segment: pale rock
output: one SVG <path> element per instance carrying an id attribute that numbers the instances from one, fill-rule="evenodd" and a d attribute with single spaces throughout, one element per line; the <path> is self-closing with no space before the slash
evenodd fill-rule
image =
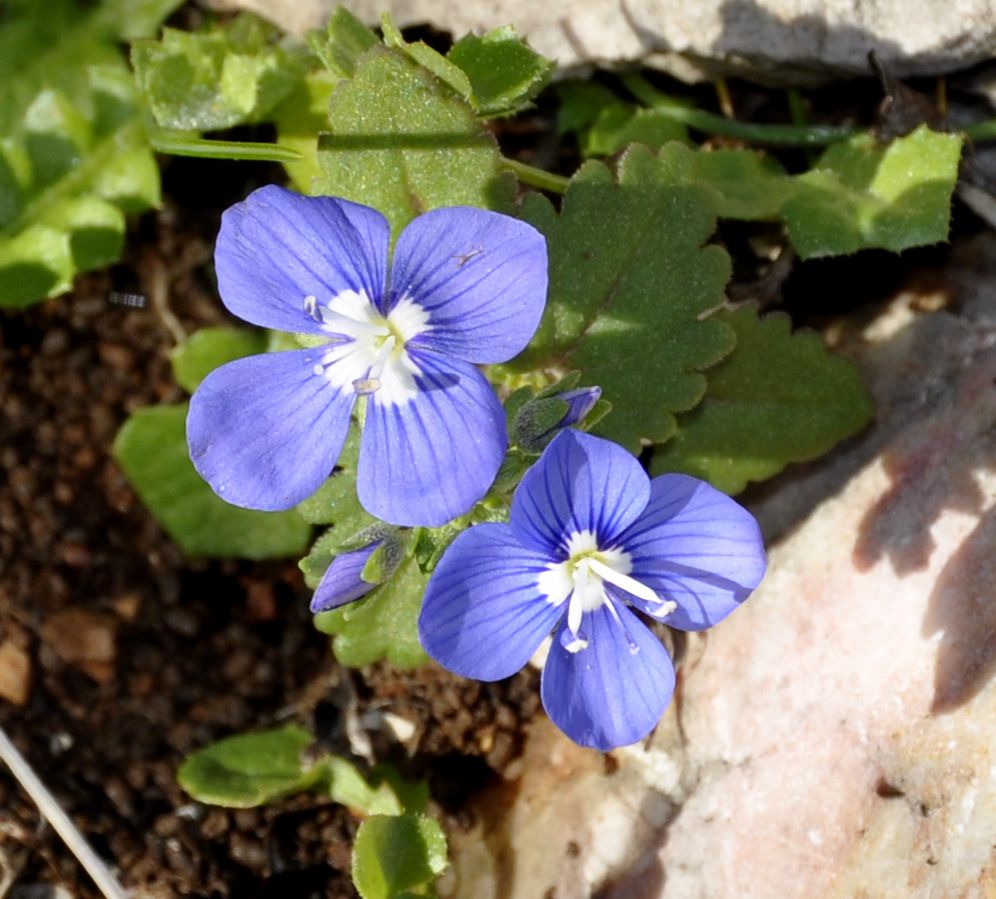
<path id="1" fill-rule="evenodd" d="M 377 24 L 386 9 L 400 26 L 427 23 L 458 36 L 511 24 L 540 52 L 566 67 L 639 63 L 659 67 L 689 81 L 739 73 L 779 84 L 870 74 L 867 58 L 872 49 L 895 76 L 938 74 L 966 68 L 996 55 L 996 0 L 568 0 L 554 5 L 529 0 L 496 0 L 485 4 L 446 0 L 354 0 L 346 6 L 369 24 Z M 252 10 L 297 35 L 326 23 L 338 0 L 212 0 L 216 8 Z"/>
<path id="2" fill-rule="evenodd" d="M 878 404 L 876 424 L 822 462 L 799 468 L 765 490 L 755 506 L 766 532 L 774 536 L 768 576 L 753 597 L 717 628 L 688 638 L 676 697 L 650 743 L 603 756 L 573 746 L 544 723 L 530 737 L 519 777 L 481 800 L 479 830 L 454 842 L 451 895 L 499 899 L 599 897 L 606 899 L 803 899 L 986 897 L 996 895 L 996 451 L 996 240 L 987 235 L 951 263 L 939 295 L 900 294 L 871 324 L 837 336 L 863 369 Z M 924 314 L 917 309 L 947 304 L 950 310 Z"/>

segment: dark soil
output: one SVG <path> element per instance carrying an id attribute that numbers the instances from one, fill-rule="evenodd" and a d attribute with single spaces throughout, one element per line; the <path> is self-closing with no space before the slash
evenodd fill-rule
<path id="1" fill-rule="evenodd" d="M 347 674 L 333 660 L 326 639 L 312 628 L 307 594 L 294 560 L 261 564 L 188 560 L 150 518 L 111 456 L 111 441 L 130 411 L 145 405 L 182 399 L 166 357 L 178 333 L 226 320 L 211 275 L 211 249 L 221 209 L 277 175 L 269 170 L 175 162 L 166 173 L 170 199 L 163 211 L 135 223 L 124 265 L 80 279 L 73 294 L 0 318 L 0 685 L 27 691 L 22 700 L 0 699 L 0 723 L 128 889 L 142 896 L 355 896 L 349 875 L 350 842 L 359 822 L 348 810 L 308 794 L 255 810 L 229 811 L 194 803 L 176 784 L 176 769 L 188 753 L 227 734 L 294 720 L 312 729 L 325 747 L 348 754 L 343 710 L 392 712 L 415 726 L 404 746 L 376 732 L 371 742 L 380 756 L 390 756 L 412 776 L 428 777 L 448 827 L 461 826 L 468 796 L 502 769 L 519 751 L 521 724 L 537 711 L 536 676 L 527 672 L 496 686 L 461 681 L 432 666 L 402 674 L 385 665 Z M 9 896 L 55 895 L 30 885 L 61 885 L 74 897 L 97 896 L 91 882 L 4 768 L 0 773 L 0 884 L 13 883 Z M 114 290 L 139 292 L 153 300 L 147 308 L 130 308 L 108 300 Z"/>

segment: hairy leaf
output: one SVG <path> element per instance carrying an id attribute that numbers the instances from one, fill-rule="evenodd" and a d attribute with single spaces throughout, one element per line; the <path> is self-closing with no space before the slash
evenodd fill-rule
<path id="1" fill-rule="evenodd" d="M 385 658 L 399 668 L 411 668 L 423 663 L 427 658 L 418 641 L 417 620 L 427 579 L 413 556 L 407 556 L 390 579 L 364 598 L 335 610 L 315 615 L 315 625 L 320 631 L 334 636 L 333 647 L 336 657 L 342 664 L 353 667 L 369 664 Z"/>
<path id="2" fill-rule="evenodd" d="M 444 870 L 448 864 L 446 840 L 441 828 L 435 820 L 418 814 L 408 814 L 397 816 L 373 816 L 364 821 L 357 833 L 354 846 L 352 870 L 354 882 L 363 899 L 394 899 L 430 882 Z"/>
<path id="3" fill-rule="evenodd" d="M 185 430 L 187 404 L 141 408 L 133 413 L 119 431 L 114 444 L 114 455 L 145 505 L 177 544 L 190 556 L 260 558 L 291 556 L 304 551 L 310 536 L 311 526 L 292 510 L 284 512 L 262 512 L 235 507 L 220 499 L 196 472 L 189 458 Z"/>
<path id="4" fill-rule="evenodd" d="M 716 225 L 709 192 L 695 182 L 693 152 L 674 142 L 657 156 L 637 145 L 622 158 L 617 179 L 603 164 L 589 161 L 571 181 L 559 217 L 545 198 L 531 197 L 524 206 L 524 217 L 546 235 L 550 254 L 550 288 L 546 313 L 532 345 L 510 367 L 519 372 L 539 368 L 562 372 L 579 368 L 586 383 L 600 386 L 613 411 L 593 429 L 637 452 L 643 443 L 664 441 L 675 431 L 674 413 L 692 408 L 702 398 L 706 382 L 700 371 L 716 363 L 733 348 L 734 334 L 726 323 L 702 317 L 721 304 L 731 265 L 725 252 L 717 246 L 703 246 Z"/>
<path id="5" fill-rule="evenodd" d="M 708 388 L 704 399 L 694 410 L 678 417 L 678 434 L 654 452 L 651 468 L 655 474 L 679 470 L 705 479 L 728 494 L 741 491 L 749 481 L 770 478 L 789 463 L 815 458 L 866 424 L 872 415 L 872 403 L 857 371 L 850 362 L 827 351 L 817 333 L 809 331 L 792 332 L 789 316 L 777 312 L 759 319 L 755 308 L 745 307 L 733 312 L 723 311 L 716 316 L 736 331 L 737 345 L 733 353 L 707 373 Z"/>
<path id="6" fill-rule="evenodd" d="M 303 754 L 313 741 L 312 735 L 295 724 L 279 728 L 227 737 L 194 753 L 185 760 L 178 772 L 179 785 L 196 800 L 208 804 L 236 808 L 248 808 L 261 805 L 284 795 L 309 789 L 327 775 L 325 765 L 305 764 Z"/>
<path id="7" fill-rule="evenodd" d="M 717 215 L 721 218 L 751 221 L 777 219 L 784 204 L 796 189 L 794 179 L 786 174 L 775 160 L 763 153 L 750 150 L 722 150 L 700 151 L 695 154 L 695 177 L 700 183 L 709 188 L 713 195 Z"/>
<path id="8" fill-rule="evenodd" d="M 830 147 L 812 170 L 797 177 L 795 189 L 782 210 L 792 242 L 802 258 L 845 254 L 872 247 L 898 251 L 947 239 L 952 193 L 956 182 L 962 142 L 960 135 L 934 132 L 923 126 L 909 135 L 882 146 L 870 135 L 861 135 Z"/>
<path id="9" fill-rule="evenodd" d="M 309 45 L 331 74 L 338 79 L 348 79 L 353 77 L 359 58 L 368 50 L 378 43 L 376 35 L 354 15 L 340 4 L 332 14 L 325 32 L 312 32 L 309 36 Z"/>
<path id="10" fill-rule="evenodd" d="M 317 192 L 338 196 L 375 207 L 387 216 L 396 235 L 415 215 L 440 206 L 470 205 L 507 211 L 510 205 L 514 180 L 499 169 L 499 154 L 493 138 L 475 118 L 469 106 L 404 53 L 378 46 L 361 56 L 352 80 L 340 83 L 334 90 L 330 104 L 330 133 L 323 137 L 319 153 L 323 174 L 316 186 Z"/>
<path id="11" fill-rule="evenodd" d="M 456 42 L 447 55 L 448 60 L 464 73 L 469 83 L 471 104 L 480 116 L 510 115 L 525 108 L 547 83 L 554 69 L 554 63 L 531 49 L 511 26 L 503 26 L 488 32 L 482 36 L 468 35 Z"/>

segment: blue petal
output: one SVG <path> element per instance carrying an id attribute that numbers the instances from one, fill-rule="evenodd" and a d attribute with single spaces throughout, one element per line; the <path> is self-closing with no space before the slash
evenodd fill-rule
<path id="1" fill-rule="evenodd" d="M 306 197 L 273 185 L 258 189 L 224 213 L 215 253 L 219 289 L 223 302 L 234 315 L 254 324 L 283 331 L 318 333 L 318 323 L 305 312 L 304 301 L 310 294 L 323 304 L 345 290 L 363 291 L 374 301 L 384 292 L 390 229 L 385 217 L 373 209 L 331 197 Z"/>
<path id="2" fill-rule="evenodd" d="M 528 224 L 501 214 L 469 207 L 452 207 L 427 212 L 411 222 L 398 239 L 392 265 L 392 303 L 407 295 L 430 313 L 431 330 L 415 339 L 414 343 L 473 363 L 503 363 L 522 351 L 532 337 L 542 317 L 547 292 L 547 251 L 544 237 Z"/>
<path id="3" fill-rule="evenodd" d="M 589 643 L 588 647 L 573 653 L 564 648 L 566 623 L 553 641 L 542 677 L 541 693 L 544 706 L 551 720 L 573 740 L 580 745 L 605 751 L 636 742 L 646 736 L 658 722 L 673 693 L 675 678 L 672 662 L 658 639 L 622 604 L 615 605 L 623 626 L 614 620 L 607 605 L 584 615 L 583 628 Z"/>
<path id="4" fill-rule="evenodd" d="M 613 442 L 567 429 L 553 439 L 537 462 L 525 475 L 515 493 L 511 509 L 510 524 L 519 540 L 535 548 L 553 552 L 564 548 L 571 534 L 588 530 L 598 535 L 600 547 L 605 548 L 644 511 L 650 496 L 649 479 L 634 456 Z"/>
<path id="5" fill-rule="evenodd" d="M 381 403 L 376 392 L 369 397 L 361 443 L 358 472 L 358 497 L 363 507 L 373 515 L 391 524 L 413 526 L 439 526 L 466 512 L 483 497 L 491 485 L 503 459 L 507 443 L 504 412 L 489 382 L 471 365 L 426 351 L 410 355 L 422 372 L 415 378 L 420 392 L 402 406 Z"/>
<path id="6" fill-rule="evenodd" d="M 325 573 L 315 592 L 310 605 L 311 612 L 316 614 L 334 609 L 363 597 L 378 585 L 362 580 L 361 574 L 367 561 L 382 541 L 377 541 L 359 550 L 341 554 L 334 559 Z"/>
<path id="7" fill-rule="evenodd" d="M 187 422 L 188 443 L 194 467 L 220 497 L 235 505 L 260 510 L 287 509 L 311 495 L 331 473 L 346 436 L 354 397 L 337 393 L 327 380 L 312 371 L 326 350 L 321 348 L 267 354 L 239 359 L 214 370 L 202 382 L 191 399 Z"/>
<path id="8" fill-rule="evenodd" d="M 631 555 L 631 576 L 644 583 L 664 598 L 676 602 L 679 608 L 664 619 L 668 625 L 685 630 L 700 630 L 714 625 L 744 601 L 761 580 L 766 568 L 765 552 L 759 528 L 753 516 L 733 500 L 704 482 L 686 475 L 672 474 L 655 478 L 651 485 L 651 500 L 645 513 L 620 538 L 621 547 Z M 630 598 L 647 613 L 654 614 L 653 607 Z"/>
<path id="9" fill-rule="evenodd" d="M 427 586 L 419 621 L 420 642 L 427 653 L 444 667 L 465 677 L 488 681 L 508 677 L 523 667 L 563 614 L 564 607 L 556 608 L 544 600 L 537 588 L 537 579 L 550 561 L 547 556 L 521 547 L 505 524 L 481 524 L 461 533 L 445 552 Z"/>

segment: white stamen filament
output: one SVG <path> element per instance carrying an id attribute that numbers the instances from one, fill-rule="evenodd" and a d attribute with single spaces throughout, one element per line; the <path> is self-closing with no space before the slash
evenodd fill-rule
<path id="1" fill-rule="evenodd" d="M 678 607 L 674 601 L 666 601 L 662 599 L 651 589 L 639 581 L 608 566 L 596 558 L 590 558 L 588 562 L 592 570 L 604 580 L 637 597 L 663 607 L 655 611 L 655 615 L 668 615 Z"/>
<path id="2" fill-rule="evenodd" d="M 354 379 L 352 383 L 355 391 L 359 396 L 375 392 L 381 386 L 380 378 L 397 341 L 396 337 L 392 335 L 385 340 L 378 351 L 374 361 L 364 378 Z"/>
<path id="3" fill-rule="evenodd" d="M 589 567 L 589 559 L 584 559 L 575 567 L 574 580 L 574 589 L 569 602 L 567 621 L 568 629 L 577 637 L 581 624 L 584 603 L 586 595 Z"/>

